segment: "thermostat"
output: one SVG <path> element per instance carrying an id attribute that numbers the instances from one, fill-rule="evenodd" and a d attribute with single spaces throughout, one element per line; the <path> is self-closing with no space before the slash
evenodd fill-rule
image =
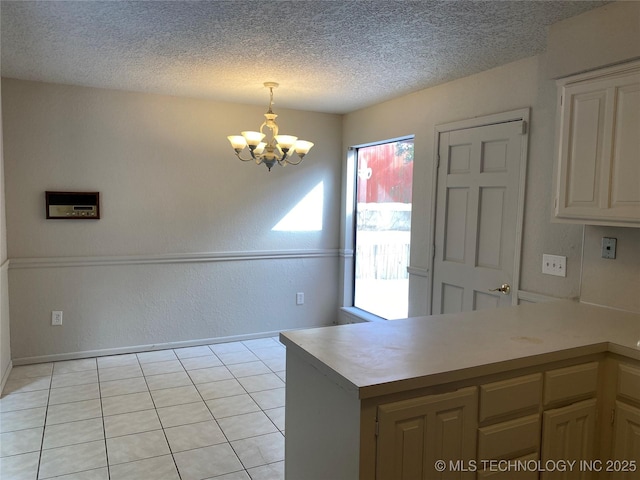
<path id="1" fill-rule="evenodd" d="M 46 191 L 46 219 L 100 219 L 99 192 L 60 192 Z"/>

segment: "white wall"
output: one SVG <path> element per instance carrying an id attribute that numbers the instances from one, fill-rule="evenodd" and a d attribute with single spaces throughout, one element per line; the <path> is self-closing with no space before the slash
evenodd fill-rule
<path id="1" fill-rule="evenodd" d="M 3 102 L 6 190 L 12 346 L 14 359 L 183 341 L 190 341 L 331 324 L 337 308 L 336 292 L 339 198 L 333 193 L 339 189 L 341 116 L 278 110 L 281 131 L 294 133 L 317 143 L 302 166 L 268 169 L 236 160 L 225 135 L 260 126 L 266 107 L 234 105 L 200 100 L 3 79 Z M 45 220 L 44 190 L 100 191 L 102 219 L 96 221 Z M 323 227 L 320 231 L 284 232 L 271 229 L 320 182 L 325 193 L 319 211 Z M 63 327 L 50 327 L 51 309 L 64 311 Z M 305 291 L 305 306 L 295 306 L 295 292 Z"/>
<path id="2" fill-rule="evenodd" d="M 2 96 L 0 86 L 0 394 L 7 379 L 11 364 L 10 324 L 9 313 L 8 276 L 7 246 L 5 204 L 5 194 L 3 145 L 1 100 Z"/>
<path id="3" fill-rule="evenodd" d="M 528 164 L 520 288 L 525 291 L 554 297 L 570 298 L 579 297 L 583 226 L 551 223 L 556 101 L 556 87 L 551 75 L 556 75 L 565 61 L 571 66 L 561 71 L 565 75 L 640 56 L 640 42 L 637 25 L 632 22 L 616 22 L 620 17 L 640 18 L 640 4 L 615 3 L 552 26 L 546 54 L 526 59 L 390 101 L 346 115 L 344 122 L 343 148 L 411 134 L 415 134 L 414 185 L 411 261 L 412 266 L 422 270 L 428 268 L 430 249 L 431 176 L 434 160 L 435 125 L 526 107 L 531 108 Z M 411 275 L 409 315 L 423 315 L 429 313 L 425 294 L 430 287 L 426 277 Z M 542 253 L 567 256 L 567 278 L 553 277 L 541 273 Z M 562 43 L 566 32 L 590 38 L 588 42 Z M 606 36 L 607 49 L 597 49 L 592 55 L 585 45 L 593 43 Z M 617 288 L 609 285 L 604 288 Z"/>

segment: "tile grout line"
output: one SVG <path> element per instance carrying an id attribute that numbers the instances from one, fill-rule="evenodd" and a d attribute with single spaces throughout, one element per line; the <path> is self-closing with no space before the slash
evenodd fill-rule
<path id="1" fill-rule="evenodd" d="M 39 454 L 38 457 L 38 465 L 36 471 L 36 479 L 40 479 L 40 469 L 42 460 L 42 456 L 44 449 L 44 439 L 46 427 L 46 422 L 48 414 L 49 408 L 49 404 L 51 393 L 51 387 L 53 382 L 53 378 L 54 364 L 52 364 L 51 370 L 51 374 L 49 386 L 45 411 L 45 415 L 42 429 L 42 436 Z"/>
<path id="2" fill-rule="evenodd" d="M 231 441 L 220 425 L 219 421 L 214 415 L 198 387 L 191 376 L 190 371 L 185 366 L 184 360 L 200 357 L 205 358 L 209 355 L 198 355 L 181 358 L 176 354 L 176 349 L 167 349 L 164 351 L 171 351 L 175 356 L 190 382 L 190 386 L 195 389 L 200 399 L 205 405 L 208 411 L 221 433 L 226 442 L 231 448 L 243 468 L 235 472 L 244 472 L 249 475 L 248 469 L 241 460 Z M 239 377 L 230 370 L 228 365 L 221 359 L 211 347 L 213 345 L 206 345 L 207 349 L 213 356 L 226 370 L 231 376 L 228 380 L 232 379 L 239 385 L 243 395 L 247 395 L 263 415 L 267 417 L 271 425 L 275 428 L 274 432 L 257 435 L 253 435 L 245 438 L 255 438 L 275 433 L 279 433 L 284 436 L 283 431 L 277 426 L 272 418 L 266 412 L 274 410 L 280 407 L 275 407 L 268 409 L 263 408 L 256 400 L 243 384 L 239 381 Z M 100 371 L 98 363 L 99 357 L 93 357 L 95 365 L 92 369 L 86 370 L 72 371 L 60 373 L 60 375 L 67 374 L 74 374 L 92 370 L 95 368 L 98 387 L 98 395 L 100 402 L 100 412 L 102 427 L 103 439 L 105 451 L 105 456 L 107 464 L 107 478 L 111 478 L 106 431 L 106 426 L 103 401 L 103 396 Z M 232 365 L 255 362 L 259 362 L 266 367 L 267 371 L 275 375 L 286 385 L 286 381 L 277 373 L 283 370 L 276 370 L 265 362 L 266 361 L 255 353 L 255 352 L 265 348 L 271 348 L 280 347 L 286 351 L 277 341 L 272 338 L 273 343 L 273 347 L 269 345 L 259 345 L 252 348 L 239 341 L 237 343 L 243 346 L 242 352 L 248 352 L 255 358 L 244 361 L 229 364 Z M 57 362 L 53 362 L 50 375 L 48 375 L 49 379 L 49 386 L 47 390 L 47 397 L 45 405 L 45 415 L 42 434 L 40 441 L 40 449 L 38 457 L 38 463 L 36 472 L 39 477 L 42 466 L 42 458 L 44 451 L 44 438 L 47 427 L 46 423 L 50 413 L 50 409 L 53 405 L 51 403 L 55 366 Z M 150 396 L 155 414 L 158 416 L 158 407 L 148 383 L 147 378 L 142 367 L 143 364 L 137 354 L 135 354 L 136 366 L 139 368 L 146 387 L 146 391 Z M 179 479 L 182 475 L 179 470 L 176 461 L 175 456 L 168 438 L 165 428 L 160 421 L 160 427 L 162 431 L 175 467 Z M 263 465 L 257 465 L 256 468 L 279 463 L 283 460 L 276 460 L 278 461 L 264 463 Z M 61 405 L 66 404 L 71 404 L 85 400 L 75 400 L 64 401 Z M 259 392 L 273 390 L 281 387 L 274 387 L 256 391 L 254 394 Z M 84 419 L 61 422 L 63 423 L 72 423 L 84 421 Z M 82 383 L 77 385 L 67 385 L 70 388 L 86 385 Z M 196 371 L 202 369 L 210 367 L 191 368 Z M 113 379 L 112 381 L 128 380 L 126 379 Z M 114 365 L 110 368 L 116 368 L 120 365 Z M 185 451 L 193 450 L 201 447 L 196 447 Z M 162 456 L 155 454 L 152 458 Z M 81 471 L 95 470 L 93 468 Z M 162 375 L 162 373 L 157 373 L 154 375 Z M 192 423 L 200 423 L 198 422 L 191 422 L 184 425 Z M 81 472 L 69 472 L 72 474 Z M 149 363 L 159 363 L 157 362 L 146 362 Z M 69 445 L 76 445 L 75 442 Z M 248 377 L 254 375 L 244 375 Z M 167 389 L 176 387 L 166 387 Z M 272 360 L 271 357 L 266 360 Z M 234 395 L 225 395 L 228 397 Z M 279 363 L 274 366 L 278 367 Z M 257 376 L 262 374 L 254 374 Z M 237 440 L 245 440 L 243 438 Z M 227 379 L 217 380 L 222 381 Z M 236 414 L 231 416 L 241 415 Z M 210 382 L 215 383 L 216 381 Z"/>
<path id="3" fill-rule="evenodd" d="M 227 435 L 222 428 L 218 420 L 213 413 L 211 409 L 204 398 L 199 390 L 196 385 L 196 390 L 207 408 L 219 429 L 237 458 L 245 473 L 250 477 L 250 475 L 241 459 L 236 450 L 233 446 L 230 440 Z M 235 376 L 227 366 L 215 353 L 210 346 L 208 346 L 214 355 L 220 360 L 222 364 L 232 376 L 237 382 L 237 380 Z M 243 389 L 245 388 L 240 384 Z M 228 473 L 234 473 L 233 471 Z"/>
<path id="4" fill-rule="evenodd" d="M 177 474 L 179 480 L 183 479 L 179 469 L 173 452 L 163 424 L 159 414 L 158 413 L 158 409 L 154 398 L 149 387 L 146 376 L 143 369 L 139 358 L 136 353 L 136 357 L 142 373 L 142 378 L 143 378 L 153 405 L 155 413 L 158 418 L 159 423 L 168 448 Z M 177 358 L 175 352 L 172 348 L 171 350 Z M 157 457 L 149 457 L 152 458 L 158 458 Z"/>
<path id="5" fill-rule="evenodd" d="M 107 445 L 106 429 L 105 422 L 105 418 L 103 406 L 103 400 L 101 387 L 100 376 L 100 370 L 98 364 L 98 360 L 96 357 L 96 362 L 98 385 L 98 392 L 100 401 L 101 417 L 103 432 L 104 439 L 105 455 L 107 471 L 107 479 L 110 480 L 111 476 L 109 458 L 109 453 Z"/>

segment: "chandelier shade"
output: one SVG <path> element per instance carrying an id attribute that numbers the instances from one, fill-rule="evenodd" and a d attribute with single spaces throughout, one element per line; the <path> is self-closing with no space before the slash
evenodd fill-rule
<path id="1" fill-rule="evenodd" d="M 279 85 L 274 82 L 265 82 L 264 86 L 270 90 L 270 101 L 268 111 L 264 114 L 265 120 L 260 127 L 259 131 L 244 131 L 239 135 L 231 135 L 227 137 L 238 158 L 242 161 L 255 161 L 257 165 L 264 164 L 270 170 L 276 163 L 282 166 L 300 164 L 305 156 L 315 144 L 305 140 L 300 140 L 294 135 L 279 135 L 276 120 L 277 114 L 272 112 L 273 100 L 273 89 Z M 242 152 L 248 148 L 249 157 L 242 157 Z M 263 133 L 266 127 L 268 133 Z M 294 152 L 298 158 L 294 159 Z"/>

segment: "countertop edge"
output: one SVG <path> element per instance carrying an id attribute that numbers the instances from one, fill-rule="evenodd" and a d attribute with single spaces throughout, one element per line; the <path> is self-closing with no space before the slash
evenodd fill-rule
<path id="1" fill-rule="evenodd" d="M 620 331 L 607 332 L 602 326 L 591 322 L 591 327 L 596 326 L 590 342 L 579 342 L 569 338 L 565 345 L 558 344 L 555 349 L 537 352 L 525 348 L 522 353 L 501 358 L 476 358 L 477 362 L 455 362 L 448 368 L 434 369 L 412 376 L 399 376 L 395 379 L 381 373 L 378 383 L 374 380 L 368 383 L 358 381 L 358 375 L 347 375 L 340 362 L 348 362 L 350 357 L 355 360 L 367 355 L 371 356 L 371 343 L 356 349 L 351 353 L 348 343 L 349 336 L 333 335 L 322 337 L 318 344 L 315 330 L 301 333 L 297 331 L 280 333 L 280 340 L 287 348 L 287 352 L 295 355 L 312 366 L 351 395 L 360 399 L 364 399 L 455 382 L 466 381 L 472 378 L 501 374 L 508 371 L 533 368 L 549 363 L 566 361 L 581 357 L 609 353 L 640 361 L 640 340 L 637 345 L 627 342 L 628 336 L 620 335 Z M 544 307 L 548 312 L 550 307 L 564 314 L 605 313 L 608 317 L 610 312 L 581 307 L 567 307 L 567 302 L 564 306 Z M 560 329 L 554 328 L 546 335 L 568 335 L 576 325 L 575 321 Z M 630 319 L 635 326 L 640 317 L 636 314 L 629 315 L 623 314 L 628 327 Z M 324 340 L 328 349 L 318 356 L 319 349 Z M 335 357 L 331 356 L 331 348 L 338 352 L 348 352 Z M 358 334 L 376 326 L 355 330 Z M 521 337 L 525 340 L 537 340 L 537 338 Z M 389 347 L 397 352 L 398 348 Z M 328 331 L 323 328 L 317 331 Z M 458 326 L 465 327 L 465 323 Z M 387 331 L 385 326 L 382 331 Z M 380 336 L 375 340 L 380 341 Z"/>
<path id="2" fill-rule="evenodd" d="M 281 332 L 279 338 L 281 343 L 285 345 L 287 349 L 287 357 L 290 351 L 300 356 L 308 363 L 342 387 L 345 391 L 354 393 L 356 395 L 360 396 L 361 387 L 359 387 L 306 350 L 292 340 L 286 337 L 286 332 Z"/>

